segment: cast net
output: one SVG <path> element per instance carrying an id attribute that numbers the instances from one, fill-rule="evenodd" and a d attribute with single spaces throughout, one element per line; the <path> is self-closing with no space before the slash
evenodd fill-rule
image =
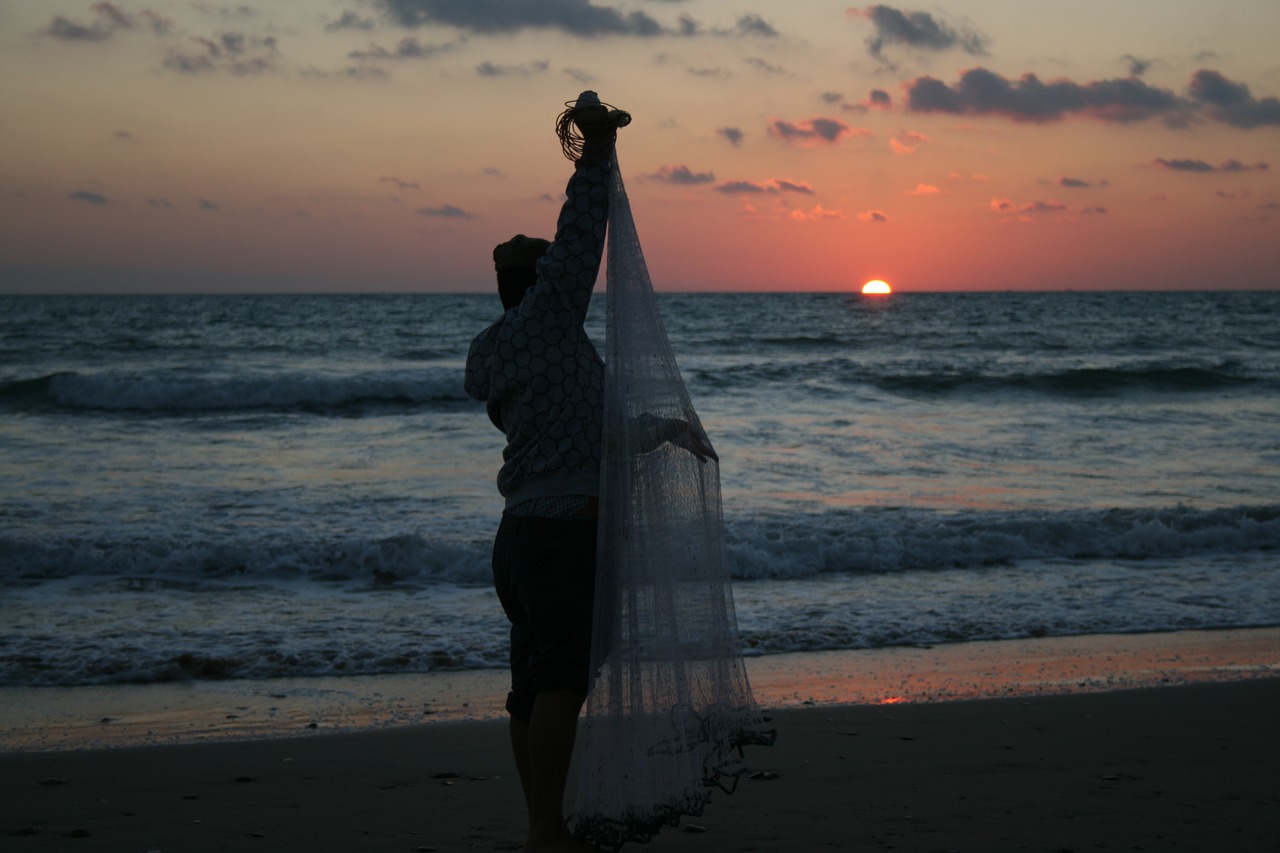
<path id="1" fill-rule="evenodd" d="M 772 741 L 753 699 L 741 654 L 724 541 L 718 463 L 688 396 L 661 318 L 616 160 L 610 192 L 607 256 L 605 449 L 601 475 L 600 526 L 592 657 L 593 678 L 579 745 L 580 775 L 571 823 L 575 833 L 606 849 L 648 839 L 664 825 L 676 825 L 681 815 L 700 815 L 714 787 L 732 791 L 739 775 L 741 746 Z"/>

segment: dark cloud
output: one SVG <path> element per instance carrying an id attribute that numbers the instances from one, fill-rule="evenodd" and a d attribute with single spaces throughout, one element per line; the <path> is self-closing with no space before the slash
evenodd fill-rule
<path id="1" fill-rule="evenodd" d="M 831 144 L 835 142 L 851 131 L 849 126 L 839 120 L 825 117 L 815 117 L 815 118 L 796 123 L 778 119 L 771 120 L 769 127 L 770 133 L 790 141 L 808 141 L 821 140 Z"/>
<path id="2" fill-rule="evenodd" d="M 193 50 L 185 51 L 170 49 L 162 63 L 164 68 L 184 74 L 199 74 L 225 70 L 238 76 L 257 75 L 274 71 L 278 50 L 277 40 L 272 36 L 262 37 L 248 36 L 238 32 L 226 32 L 212 38 L 192 37 L 189 41 L 195 46 Z"/>
<path id="3" fill-rule="evenodd" d="M 365 60 L 427 59 L 456 49 L 457 43 L 445 43 L 437 45 L 420 43 L 415 37 L 410 36 L 402 39 L 390 50 L 379 45 L 371 45 L 368 50 L 360 51 L 353 51 L 347 55 L 349 59 Z"/>
<path id="4" fill-rule="evenodd" d="M 1056 200 L 1037 200 L 1019 205 L 1007 198 L 993 198 L 990 203 L 991 211 L 1002 214 L 1012 214 L 1024 219 L 1032 216 L 1046 214 L 1073 214 L 1071 207 L 1064 203 Z M 1104 215 L 1110 212 L 1107 208 L 1099 206 L 1087 206 L 1073 212 L 1082 215 Z"/>
<path id="5" fill-rule="evenodd" d="M 792 192 L 809 195 L 814 195 L 814 190 L 807 184 L 779 179 L 773 179 L 763 182 L 757 182 L 742 180 L 729 181 L 713 187 L 716 191 L 728 194 L 748 194 Z"/>
<path id="6" fill-rule="evenodd" d="M 197 202 L 199 208 L 206 211 L 215 211 L 219 209 L 218 205 L 204 198 L 200 198 Z"/>
<path id="7" fill-rule="evenodd" d="M 192 75 L 216 71 L 216 66 L 212 58 L 206 55 L 186 53 L 171 49 L 161 64 L 164 68 L 184 74 Z"/>
<path id="8" fill-rule="evenodd" d="M 687 165 L 680 164 L 661 166 L 657 172 L 647 176 L 652 179 L 680 185 L 696 185 L 715 182 L 715 175 L 709 172 L 703 173 L 693 173 Z"/>
<path id="9" fill-rule="evenodd" d="M 758 14 L 741 15 L 731 29 L 706 29 L 689 15 L 681 15 L 675 27 L 666 27 L 644 11 L 623 11 L 611 5 L 598 5 L 588 0 L 374 0 L 375 4 L 393 24 L 410 28 L 428 25 L 448 25 L 475 33 L 492 34 L 513 33 L 528 29 L 554 30 L 578 37 L 605 37 L 609 36 L 650 37 L 665 35 L 692 37 L 705 35 L 773 38 L 778 36 L 777 30 Z"/>
<path id="10" fill-rule="evenodd" d="M 1176 159 L 1158 158 L 1151 164 L 1163 170 L 1197 173 L 1265 171 L 1269 168 L 1269 163 L 1259 162 L 1251 166 L 1234 159 L 1230 159 L 1217 166 L 1211 164 L 1203 160 L 1195 159 Z"/>
<path id="11" fill-rule="evenodd" d="M 489 77 L 507 77 L 512 76 L 527 77 L 537 74 L 545 73 L 551 65 L 546 59 L 517 65 L 500 65 L 487 61 L 483 62 L 476 67 L 476 71 L 482 76 Z"/>
<path id="12" fill-rule="evenodd" d="M 362 18 L 355 12 L 347 10 L 340 17 L 326 24 L 325 29 L 330 32 L 348 30 L 370 31 L 375 27 L 375 21 L 371 18 Z"/>
<path id="13" fill-rule="evenodd" d="M 1055 182 L 1060 186 L 1066 188 L 1091 188 L 1092 184 L 1084 180 L 1075 178 L 1061 177 Z"/>
<path id="14" fill-rule="evenodd" d="M 417 190 L 422 189 L 418 183 L 409 181 L 404 181 L 393 176 L 384 176 L 379 178 L 379 182 L 390 183 L 400 189 L 408 189 Z"/>
<path id="15" fill-rule="evenodd" d="M 964 72 L 954 87 L 926 75 L 907 83 L 907 109 L 918 112 L 940 112 L 956 114 L 999 115 L 1019 121 L 1044 123 L 1058 121 L 1073 113 L 1107 122 L 1126 123 L 1161 117 L 1173 123 L 1184 123 L 1187 104 L 1171 91 L 1150 86 L 1135 78 L 1110 79 L 1081 84 L 1064 79 L 1045 83 L 1032 73 L 1014 81 L 979 66 Z"/>
<path id="16" fill-rule="evenodd" d="M 95 192 L 84 190 L 79 190 L 68 193 L 68 199 L 98 205 L 104 205 L 108 203 L 107 198 L 101 194 Z"/>
<path id="17" fill-rule="evenodd" d="M 336 71 L 325 71 L 313 68 L 306 69 L 301 72 L 303 76 L 320 79 L 374 80 L 386 79 L 390 76 L 386 70 L 376 66 L 365 64 L 352 66 Z"/>
<path id="18" fill-rule="evenodd" d="M 807 184 L 799 183 L 780 179 L 776 179 L 772 182 L 779 192 L 794 192 L 809 195 L 814 195 L 814 190 Z"/>
<path id="19" fill-rule="evenodd" d="M 1125 64 L 1131 76 L 1139 77 L 1146 73 L 1154 63 L 1152 60 L 1144 59 L 1131 55 L 1126 55 L 1120 58 Z"/>
<path id="20" fill-rule="evenodd" d="M 765 73 L 772 74 L 786 74 L 785 69 L 779 66 L 774 65 L 760 58 L 748 58 L 743 61 L 749 65 Z"/>
<path id="21" fill-rule="evenodd" d="M 865 103 L 867 107 L 878 109 L 891 109 L 893 104 L 892 98 L 888 93 L 882 90 L 871 90 Z"/>
<path id="22" fill-rule="evenodd" d="M 883 211 L 877 210 L 870 210 L 859 214 L 858 213 L 857 218 L 862 221 L 876 223 L 884 223 L 889 221 L 889 217 Z"/>
<path id="23" fill-rule="evenodd" d="M 135 14 L 126 13 L 111 2 L 97 2 L 90 7 L 95 17 L 92 23 L 87 24 L 79 23 L 61 15 L 55 15 L 50 24 L 42 33 L 47 36 L 68 41 L 100 41 L 110 38 L 117 30 L 148 30 L 158 35 L 166 35 L 173 30 L 173 22 L 156 12 L 144 10 Z"/>
<path id="24" fill-rule="evenodd" d="M 1255 99 L 1247 85 L 1231 81 L 1217 71 L 1209 70 L 1199 70 L 1193 76 L 1188 89 L 1191 98 L 1205 105 L 1213 117 L 1231 126 L 1248 129 L 1264 126 L 1280 126 L 1280 99 L 1273 97 Z"/>
<path id="25" fill-rule="evenodd" d="M 990 207 L 996 213 L 1027 215 L 1049 213 L 1060 213 L 1069 212 L 1068 206 L 1061 202 L 1055 200 L 1047 201 L 1038 200 L 1019 205 L 1007 198 L 997 198 L 991 200 Z"/>
<path id="26" fill-rule="evenodd" d="M 724 138 L 736 147 L 740 146 L 745 134 L 741 129 L 734 127 L 723 127 L 717 129 L 716 133 Z"/>
<path id="27" fill-rule="evenodd" d="M 49 26 L 44 30 L 43 34 L 53 38 L 69 41 L 99 41 L 111 37 L 111 30 L 96 23 L 88 26 L 72 21 L 61 15 L 55 15 Z"/>
<path id="28" fill-rule="evenodd" d="M 168 209 L 172 209 L 173 205 L 169 200 L 161 198 L 148 198 L 145 203 L 154 208 Z"/>
<path id="29" fill-rule="evenodd" d="M 866 40 L 870 54 L 881 59 L 885 47 L 894 43 L 917 49 L 940 51 L 956 48 L 973 55 L 985 55 L 987 39 L 984 35 L 971 30 L 955 28 L 936 19 L 926 12 L 909 12 L 882 5 L 873 5 L 861 10 L 851 9 L 849 13 L 869 19 L 875 28 L 875 34 Z"/>
<path id="30" fill-rule="evenodd" d="M 765 185 L 749 181 L 741 180 L 736 180 L 723 183 L 715 187 L 716 191 L 728 194 L 755 193 L 762 193 L 770 191 Z"/>
<path id="31" fill-rule="evenodd" d="M 194 0 L 190 4 L 195 10 L 206 16 L 216 17 L 226 20 L 239 20 L 254 17 L 255 11 L 247 5 L 231 6 L 221 6 L 199 0 Z"/>
<path id="32" fill-rule="evenodd" d="M 437 207 L 431 207 L 421 208 L 416 211 L 417 214 L 427 217 L 438 218 L 450 218 L 467 219 L 474 218 L 473 215 L 453 205 L 445 205 Z"/>
<path id="33" fill-rule="evenodd" d="M 778 31 L 758 15 L 750 14 L 740 17 L 737 23 L 737 33 L 744 35 L 772 38 L 779 36 Z"/>
<path id="34" fill-rule="evenodd" d="M 1184 127 L 1205 117 L 1236 127 L 1250 129 L 1265 126 L 1280 126 L 1280 98 L 1255 98 L 1246 85 L 1229 80 L 1217 71 L 1200 70 L 1191 78 L 1185 99 L 1170 90 L 1146 84 L 1136 76 L 1079 83 L 1064 79 L 1044 83 L 1033 73 L 1013 81 L 979 66 L 962 73 L 959 81 L 952 86 L 929 76 L 920 77 L 905 84 L 909 111 L 983 115 L 1000 115 L 1017 121 L 1049 123 L 1075 115 L 1110 123 L 1129 123 L 1158 119 L 1173 127 Z"/>
<path id="35" fill-rule="evenodd" d="M 624 13 L 610 7 L 592 5 L 588 0 L 376 0 L 376 4 L 396 25 L 414 27 L 430 24 L 444 24 L 479 33 L 510 33 L 530 28 L 559 30 L 572 35 L 588 37 L 613 35 L 636 36 L 655 36 L 663 33 L 662 26 L 645 12 Z"/>

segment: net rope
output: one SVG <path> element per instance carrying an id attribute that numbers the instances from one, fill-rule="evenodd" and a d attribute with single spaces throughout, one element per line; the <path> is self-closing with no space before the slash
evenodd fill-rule
<path id="1" fill-rule="evenodd" d="M 600 528 L 592 656 L 593 677 L 578 749 L 580 776 L 570 824 L 575 834 L 611 851 L 630 841 L 647 841 L 663 826 L 675 826 L 682 815 L 700 815 L 715 787 L 731 792 L 741 771 L 741 748 L 748 744 L 773 742 L 752 696 L 741 654 L 724 538 L 718 462 L 689 398 L 660 315 L 616 158 L 610 191 L 607 255 L 605 446 L 601 475 Z"/>

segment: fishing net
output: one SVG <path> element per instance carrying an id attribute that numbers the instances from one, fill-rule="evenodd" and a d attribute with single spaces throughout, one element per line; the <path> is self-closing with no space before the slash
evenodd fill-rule
<path id="1" fill-rule="evenodd" d="M 616 159 L 610 190 L 607 261 L 605 449 L 601 475 L 600 528 L 592 657 L 593 676 L 579 748 L 580 776 L 571 823 L 575 833 L 606 849 L 648 839 L 664 825 L 676 825 L 681 815 L 700 815 L 714 787 L 731 791 L 741 773 L 741 746 L 771 742 L 751 693 L 740 650 L 724 540 L 718 463 L 688 396 L 661 318 Z"/>

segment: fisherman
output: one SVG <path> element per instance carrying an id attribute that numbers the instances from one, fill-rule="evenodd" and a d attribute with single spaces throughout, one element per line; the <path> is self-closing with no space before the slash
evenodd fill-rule
<path id="1" fill-rule="evenodd" d="M 511 688 L 506 703 L 511 743 L 529 815 L 526 851 L 587 850 L 591 847 L 570 838 L 564 823 L 563 802 L 578 717 L 587 693 L 596 556 L 598 484 L 603 442 L 603 363 L 583 326 L 604 251 L 617 119 L 590 90 L 577 98 L 571 118 L 584 139 L 551 242 L 519 234 L 494 248 L 493 257 L 504 315 L 473 340 L 466 362 L 466 393 L 484 402 L 490 419 L 507 437 L 497 484 L 506 504 L 493 549 L 493 581 L 510 627 Z"/>

